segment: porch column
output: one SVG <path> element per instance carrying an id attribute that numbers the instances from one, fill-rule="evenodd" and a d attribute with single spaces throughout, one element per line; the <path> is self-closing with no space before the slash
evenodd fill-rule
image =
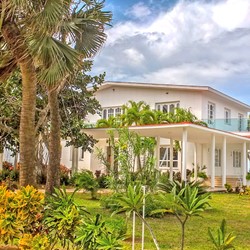
<path id="1" fill-rule="evenodd" d="M 184 127 L 183 129 L 182 138 L 182 151 L 181 149 L 182 155 L 182 166 L 181 177 L 182 181 L 186 181 L 186 174 L 187 158 L 187 128 Z"/>
<path id="2" fill-rule="evenodd" d="M 198 144 L 194 143 L 194 178 L 196 182 L 197 180 L 197 145 Z"/>
<path id="3" fill-rule="evenodd" d="M 173 178 L 173 140 L 171 137 L 170 142 L 170 176 L 169 177 L 172 182 Z"/>
<path id="4" fill-rule="evenodd" d="M 155 152 L 156 162 L 155 166 L 157 170 L 159 170 L 160 162 L 160 138 L 158 135 L 156 138 L 156 147 Z"/>
<path id="5" fill-rule="evenodd" d="M 211 150 L 210 154 L 211 160 L 210 165 L 211 163 L 211 188 L 214 188 L 215 186 L 215 136 L 213 133 L 211 140 Z"/>
<path id="6" fill-rule="evenodd" d="M 243 169 L 242 177 L 243 179 L 243 185 L 246 185 L 246 181 L 247 167 L 247 155 L 246 142 L 243 142 L 243 163 L 242 161 Z"/>
<path id="7" fill-rule="evenodd" d="M 226 183 L 227 169 L 226 153 L 227 150 L 226 137 L 223 138 L 222 153 L 222 186 L 223 188 Z"/>

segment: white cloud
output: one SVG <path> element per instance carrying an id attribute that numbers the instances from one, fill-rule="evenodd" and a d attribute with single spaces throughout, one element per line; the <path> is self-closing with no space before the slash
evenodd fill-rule
<path id="1" fill-rule="evenodd" d="M 124 53 L 128 60 L 132 63 L 136 65 L 138 65 L 143 62 L 144 58 L 143 54 L 142 54 L 135 49 L 132 48 L 124 50 Z"/>
<path id="2" fill-rule="evenodd" d="M 148 6 L 146 6 L 143 2 L 139 2 L 137 3 L 130 8 L 126 13 L 127 16 L 131 16 L 138 19 L 144 18 L 150 15 L 151 13 L 151 11 Z"/>
<path id="3" fill-rule="evenodd" d="M 115 24 L 108 32 L 108 40 L 105 47 L 95 61 L 96 68 L 106 66 L 107 80 L 159 82 L 167 82 L 182 84 L 193 84 L 206 85 L 211 83 L 213 87 L 224 87 L 228 88 L 234 85 L 235 81 L 240 82 L 242 86 L 249 84 L 248 79 L 250 79 L 250 0 L 245 0 L 195 1 L 186 1 L 182 0 L 171 9 L 167 11 L 159 11 L 155 18 L 143 23 L 130 20 Z M 143 16 L 142 13 L 147 13 L 146 6 L 141 3 L 132 10 L 141 10 L 137 12 L 138 16 Z"/>

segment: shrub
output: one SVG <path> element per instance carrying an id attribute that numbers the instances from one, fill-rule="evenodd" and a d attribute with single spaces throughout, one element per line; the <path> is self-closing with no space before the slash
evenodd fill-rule
<path id="1" fill-rule="evenodd" d="M 159 195 L 151 194 L 150 194 L 146 197 L 145 206 L 145 216 L 148 217 L 153 217 L 160 218 L 164 216 L 164 214 L 163 212 L 159 213 L 151 213 L 154 211 L 160 209 L 167 209 L 166 207 L 166 203 L 161 199 Z"/>
<path id="2" fill-rule="evenodd" d="M 73 177 L 74 182 L 76 186 L 76 187 L 85 189 L 86 190 L 91 192 L 91 197 L 92 199 L 96 199 L 97 191 L 99 187 L 98 183 L 92 172 L 88 170 L 83 170 L 82 172 L 76 173 Z"/>
<path id="3" fill-rule="evenodd" d="M 99 188 L 108 188 L 108 182 L 107 175 L 103 174 L 100 175 L 100 176 L 96 178 L 97 182 L 98 182 Z"/>
<path id="4" fill-rule="evenodd" d="M 223 186 L 225 187 L 227 192 L 229 193 L 233 192 L 232 186 L 229 184 L 227 183 Z"/>
<path id="5" fill-rule="evenodd" d="M 115 211 L 120 208 L 120 207 L 116 200 L 119 195 L 118 193 L 113 193 L 113 194 L 105 196 L 102 196 L 101 200 L 100 198 L 100 202 L 101 206 L 107 209 L 110 209 L 111 211 Z"/>
<path id="6" fill-rule="evenodd" d="M 7 189 L 7 186 L 0 186 L 0 243 L 9 244 L 18 244 L 18 240 L 20 239 L 22 234 L 26 233 L 35 235 L 39 230 L 41 226 L 41 217 L 42 215 L 44 195 L 31 186 L 23 187 L 15 192 Z"/>
<path id="7" fill-rule="evenodd" d="M 246 176 L 246 179 L 249 180 L 250 180 L 250 172 L 248 172 Z"/>

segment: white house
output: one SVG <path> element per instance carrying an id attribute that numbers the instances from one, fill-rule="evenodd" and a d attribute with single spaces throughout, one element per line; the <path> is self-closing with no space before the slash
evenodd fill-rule
<path id="1" fill-rule="evenodd" d="M 246 183 L 245 178 L 248 168 L 248 151 L 250 147 L 250 140 L 248 137 L 248 113 L 250 110 L 250 106 L 239 101 L 212 88 L 207 86 L 199 86 L 143 83 L 119 82 L 105 82 L 96 93 L 96 97 L 102 107 L 102 116 L 96 115 L 87 117 L 88 123 L 94 123 L 99 119 L 117 115 L 121 113 L 121 106 L 125 104 L 130 100 L 137 102 L 144 101 L 153 109 L 170 112 L 176 107 L 188 109 L 200 119 L 208 124 L 208 128 L 186 123 L 184 124 L 154 125 L 139 127 L 130 127 L 130 129 L 145 136 L 157 137 L 157 147 L 156 151 L 157 163 L 156 167 L 160 170 L 181 171 L 183 180 L 185 178 L 186 168 L 190 169 L 198 165 L 207 167 L 207 173 L 210 177 L 211 187 L 222 186 L 227 182 L 235 183 L 241 177 L 244 185 Z M 81 152 L 79 148 L 78 157 L 78 169 L 89 169 L 93 171 L 98 170 L 105 171 L 105 168 L 101 164 L 94 153 Z M 99 140 L 97 147 L 106 148 L 108 154 L 110 153 L 106 141 L 107 136 L 106 129 L 89 129 L 84 132 L 91 134 Z M 71 167 L 72 153 L 69 148 L 63 148 L 62 157 L 62 163 Z M 182 147 L 181 152 L 173 154 L 173 140 L 180 140 Z"/>

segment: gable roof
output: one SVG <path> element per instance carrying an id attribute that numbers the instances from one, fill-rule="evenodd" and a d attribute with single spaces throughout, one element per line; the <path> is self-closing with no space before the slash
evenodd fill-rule
<path id="1" fill-rule="evenodd" d="M 166 89 L 171 90 L 169 89 L 180 90 L 194 91 L 207 92 L 212 93 L 216 95 L 226 99 L 227 100 L 235 103 L 241 106 L 242 106 L 250 111 L 250 105 L 249 105 L 238 100 L 215 89 L 211 87 L 207 86 L 187 85 L 167 84 L 150 83 L 130 82 L 109 81 L 105 81 L 99 88 L 99 90 L 102 90 L 114 87 L 120 87 L 139 88 L 143 88 Z"/>

